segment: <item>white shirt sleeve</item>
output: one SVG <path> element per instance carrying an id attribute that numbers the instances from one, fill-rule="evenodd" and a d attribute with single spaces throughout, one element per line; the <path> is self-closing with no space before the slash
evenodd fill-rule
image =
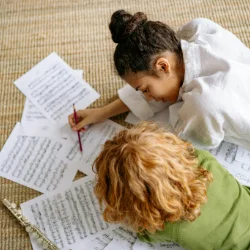
<path id="1" fill-rule="evenodd" d="M 157 102 L 153 100 L 151 101 L 147 101 L 144 96 L 140 91 L 137 91 L 129 85 L 127 84 L 122 88 L 118 90 L 118 95 L 122 102 L 131 110 L 133 114 L 141 120 L 147 120 L 151 118 L 154 114 L 162 110 L 168 106 L 169 106 L 169 103 Z"/>
<path id="2" fill-rule="evenodd" d="M 181 39 L 185 40 L 189 42 L 194 42 L 198 35 L 207 34 L 213 34 L 219 30 L 220 29 L 222 29 L 222 27 L 210 20 L 205 18 L 198 18 L 191 20 L 191 21 L 179 28 L 179 29 L 177 32 L 177 36 Z"/>
<path id="3" fill-rule="evenodd" d="M 186 41 L 195 43 L 212 50 L 216 54 L 223 57 L 226 55 L 227 59 L 247 64 L 250 64 L 250 49 L 243 44 L 235 35 L 218 24 L 208 19 L 204 18 L 196 18 L 184 25 L 178 30 L 177 35 L 180 39 L 186 40 Z"/>
<path id="4" fill-rule="evenodd" d="M 224 119 L 221 115 L 221 112 L 216 108 L 218 103 L 214 102 L 213 97 L 209 95 L 202 95 L 202 100 L 199 92 L 194 92 L 183 93 L 183 99 L 184 101 L 178 112 L 179 116 L 179 119 L 175 125 L 174 131 L 183 139 L 191 141 L 196 147 L 201 148 L 205 148 L 209 149 L 218 147 L 224 138 L 224 131 L 223 127 Z"/>
<path id="5" fill-rule="evenodd" d="M 201 18 L 193 20 L 182 27 L 178 33 L 179 37 L 189 42 L 184 41 L 189 47 L 190 54 L 186 53 L 186 59 L 187 63 L 185 67 L 186 72 L 191 72 L 188 81 L 184 87 L 183 104 L 179 108 L 175 103 L 173 107 L 177 108 L 178 118 L 170 119 L 174 125 L 175 132 L 183 138 L 191 141 L 197 147 L 216 148 L 223 139 L 243 146 L 250 149 L 249 133 L 250 129 L 249 102 L 249 80 L 250 50 L 233 34 L 219 25 L 207 19 Z M 171 115 L 172 107 L 170 107 L 170 117 L 175 117 Z"/>

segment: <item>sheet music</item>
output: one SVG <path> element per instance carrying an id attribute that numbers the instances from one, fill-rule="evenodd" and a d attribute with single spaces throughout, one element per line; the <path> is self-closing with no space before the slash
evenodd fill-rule
<path id="1" fill-rule="evenodd" d="M 154 121 L 160 125 L 158 126 L 161 126 L 169 130 L 169 132 L 171 132 L 173 131 L 169 122 L 169 108 L 165 108 L 165 109 L 157 113 L 152 117 L 148 120 L 153 121 Z M 131 124 L 136 124 L 140 122 L 140 119 L 137 117 L 131 112 L 130 111 L 125 120 L 125 121 Z"/>
<path id="2" fill-rule="evenodd" d="M 120 226 L 112 231 L 113 241 L 117 241 L 122 248 L 126 250 L 132 250 L 133 245 L 135 242 L 137 238 L 137 237 L 136 233 L 130 230 L 124 226 Z M 113 249 L 113 244 L 117 245 L 114 243 L 111 244 L 111 246 L 105 248 L 110 249 L 108 248 Z"/>
<path id="3" fill-rule="evenodd" d="M 113 239 L 110 234 L 111 233 L 105 233 L 101 235 L 92 240 L 89 241 L 85 243 L 79 244 L 78 246 L 74 247 L 74 250 L 90 249 L 97 250 L 101 250 L 105 249 L 105 248 Z"/>
<path id="4" fill-rule="evenodd" d="M 237 151 L 236 158 L 237 161 L 242 162 L 248 164 L 250 164 L 250 151 L 247 150 L 239 146 Z"/>
<path id="5" fill-rule="evenodd" d="M 81 155 L 79 150 L 79 146 L 77 134 L 76 132 L 71 130 L 69 127 L 65 127 L 68 131 L 63 133 L 68 133 L 73 142 L 71 149 L 67 155 L 67 159 L 72 160 L 81 158 L 81 162 L 82 162 L 79 166 L 79 170 L 83 172 L 88 175 L 93 175 L 92 166 L 93 163 L 96 158 L 101 150 L 102 146 L 106 140 L 111 139 L 115 133 L 125 128 L 124 127 L 110 120 L 107 120 L 103 122 L 91 125 L 85 132 L 81 133 L 80 132 L 83 151 Z"/>
<path id="6" fill-rule="evenodd" d="M 216 149 L 209 150 L 211 154 L 213 154 L 216 158 L 221 164 L 226 164 L 235 162 L 235 158 L 237 153 L 238 147 L 238 146 L 232 143 L 227 142 L 223 141 Z"/>
<path id="7" fill-rule="evenodd" d="M 59 138 L 66 138 L 65 145 L 65 160 L 72 162 L 78 162 L 78 169 L 88 175 L 94 175 L 94 172 L 92 170 L 92 165 L 95 159 L 98 155 L 100 151 L 102 146 L 106 140 L 112 138 L 115 133 L 124 128 L 124 127 L 110 120 L 107 120 L 101 123 L 95 124 L 88 127 L 86 131 L 80 133 L 83 150 L 82 154 L 79 149 L 79 144 L 78 139 L 77 132 L 73 131 L 68 124 L 62 128 L 58 129 L 52 126 L 43 125 L 43 124 L 36 125 L 36 123 L 30 122 L 25 122 L 23 127 L 22 125 L 19 134 L 25 135 L 36 136 L 37 134 L 40 136 L 46 136 L 48 137 L 55 136 Z"/>
<path id="8" fill-rule="evenodd" d="M 14 129 L 5 144 L 0 154 L 0 174 L 1 176 L 41 192 L 45 194 L 61 187 L 70 185 L 77 171 L 77 167 L 72 163 L 69 162 L 65 157 L 65 152 L 67 151 L 67 147 L 65 147 L 65 141 L 59 138 L 30 136 L 20 135 L 21 124 L 17 123 Z"/>
<path id="9" fill-rule="evenodd" d="M 121 226 L 115 229 L 114 229 L 108 233 L 105 233 L 88 242 L 83 243 L 76 247 L 74 247 L 74 250 L 90 249 L 101 250 L 105 249 L 107 248 L 109 244 L 113 245 L 112 241 L 114 240 L 119 242 L 120 249 L 130 249 L 132 250 L 132 246 L 137 238 L 136 233 L 134 233 L 127 229 L 123 226 Z"/>
<path id="10" fill-rule="evenodd" d="M 124 250 L 127 248 L 124 248 L 124 246 L 120 244 L 120 241 L 115 239 L 114 239 L 103 249 L 106 250 Z"/>
<path id="11" fill-rule="evenodd" d="M 69 134 L 65 132 L 62 128 L 60 129 L 54 126 L 47 120 L 47 122 L 45 122 L 39 121 L 41 122 L 33 121 L 28 122 L 26 121 L 21 123 L 20 130 L 19 134 L 22 135 L 34 136 L 41 137 L 54 137 L 66 139 L 69 137 Z M 71 139 L 70 142 L 71 144 Z"/>
<path id="12" fill-rule="evenodd" d="M 22 116 L 21 121 L 22 123 L 25 122 L 37 121 L 38 122 L 42 121 L 43 122 L 47 122 L 48 124 L 52 124 L 51 123 L 39 110 L 36 106 L 33 105 L 31 101 L 26 98 L 25 102 Z"/>
<path id="13" fill-rule="evenodd" d="M 38 123 L 42 122 L 43 124 L 52 125 L 50 121 L 42 114 L 37 107 L 33 105 L 31 101 L 26 98 L 23 112 L 21 121 L 22 123 L 27 122 L 38 122 Z M 83 74 L 83 70 L 74 70 L 75 75 L 79 78 L 82 78 Z"/>
<path id="14" fill-rule="evenodd" d="M 182 247 L 177 244 L 173 242 L 156 243 L 156 244 L 142 242 L 138 239 L 137 239 L 133 247 L 133 250 L 153 250 L 151 249 L 158 250 L 163 250 L 167 249 L 178 250 L 185 250 Z"/>
<path id="15" fill-rule="evenodd" d="M 241 184 L 246 186 L 250 186 L 250 165 L 248 164 L 237 162 L 235 162 L 234 165 L 224 165 L 224 166 Z"/>
<path id="16" fill-rule="evenodd" d="M 39 227 L 40 230 L 61 249 L 65 250 L 70 248 L 74 250 L 74 245 L 77 247 L 81 243 L 89 241 L 93 239 L 101 233 L 108 232 L 118 226 L 109 224 L 104 221 L 102 217 L 98 202 L 93 192 L 94 179 L 90 177 L 85 177 L 74 182 L 71 187 L 60 191 L 38 197 L 20 205 L 24 216 L 26 216 L 30 221 L 32 223 Z M 34 250 L 43 249 L 31 238 L 32 245 Z"/>
<path id="17" fill-rule="evenodd" d="M 235 144 L 223 141 L 219 146 L 218 148 L 210 150 L 210 153 L 213 154 L 220 164 L 228 170 L 242 185 L 250 186 L 250 164 L 246 164 L 241 162 L 236 161 L 237 151 L 238 153 L 239 147 L 240 146 L 235 145 Z"/>
<path id="18" fill-rule="evenodd" d="M 43 115 L 57 127 L 61 127 L 67 124 L 68 115 L 72 113 L 72 107 L 73 103 L 84 109 L 100 97 L 98 93 L 81 79 L 75 75 L 74 71 L 55 53 L 52 53 L 20 78 L 14 82 L 14 83 L 39 110 Z"/>

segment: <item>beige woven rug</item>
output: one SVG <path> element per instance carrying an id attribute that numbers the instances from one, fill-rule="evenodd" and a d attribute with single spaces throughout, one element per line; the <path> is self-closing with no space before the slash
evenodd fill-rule
<path id="1" fill-rule="evenodd" d="M 74 0 L 0 0 L 0 115 L 1 119 L 0 128 L 0 147 L 1 149 L 17 121 L 20 121 L 25 98 L 19 90 L 13 85 L 14 81 L 51 52 L 56 51 L 73 69 L 84 69 L 85 78 L 102 96 L 93 106 L 97 107 L 111 102 L 116 96 L 116 91 L 124 84 L 115 73 L 112 60 L 114 45 L 110 37 L 108 26 L 111 14 L 118 9 L 122 8 L 131 12 L 144 11 L 150 19 L 163 21 L 175 28 L 196 17 L 207 17 L 222 25 L 237 35 L 246 45 L 250 48 L 250 0 L 167 0 L 163 1 L 155 0 Z M 25 232 L 5 208 L 0 204 L 0 250 L 21 249 L 32 249 L 29 238 Z M 0 177 L 0 199 L 6 198 L 18 204 L 40 195 L 37 192 L 8 180 Z M 114 120 L 124 125 L 124 116 L 120 116 Z"/>

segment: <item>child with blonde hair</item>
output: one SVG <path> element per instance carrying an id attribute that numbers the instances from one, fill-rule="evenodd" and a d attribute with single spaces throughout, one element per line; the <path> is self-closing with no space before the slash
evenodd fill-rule
<path id="1" fill-rule="evenodd" d="M 106 221 L 112 223 L 123 223 L 135 230 L 142 241 L 154 242 L 174 241 L 186 249 L 199 250 L 250 249 L 250 214 L 246 211 L 250 206 L 250 197 L 249 189 L 241 185 L 217 161 L 209 152 L 195 149 L 190 143 L 182 140 L 153 123 L 144 122 L 130 129 L 121 131 L 105 143 L 103 148 L 93 166 L 96 172 L 96 178 L 95 193 L 101 205 L 104 209 L 103 216 Z"/>

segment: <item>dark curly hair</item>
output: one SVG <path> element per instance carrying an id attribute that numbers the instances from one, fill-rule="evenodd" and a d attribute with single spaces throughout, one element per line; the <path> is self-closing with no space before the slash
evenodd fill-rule
<path id="1" fill-rule="evenodd" d="M 119 10 L 113 13 L 109 27 L 112 36 L 112 40 L 119 45 L 117 45 L 114 53 L 114 62 L 119 75 L 122 77 L 129 73 L 135 73 L 143 71 L 154 72 L 151 66 L 152 57 L 157 55 L 163 52 L 168 51 L 175 53 L 179 62 L 183 62 L 183 56 L 180 41 L 177 37 L 175 32 L 167 25 L 161 22 L 156 21 L 148 21 L 146 15 L 141 12 L 137 12 L 136 14 L 132 15 L 123 10 Z"/>

